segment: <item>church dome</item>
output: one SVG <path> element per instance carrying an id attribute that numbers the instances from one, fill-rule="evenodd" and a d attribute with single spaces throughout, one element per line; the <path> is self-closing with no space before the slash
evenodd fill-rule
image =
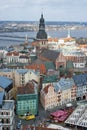
<path id="1" fill-rule="evenodd" d="M 44 31 L 40 31 L 38 32 L 36 37 L 38 38 L 36 39 L 47 39 L 47 33 Z"/>

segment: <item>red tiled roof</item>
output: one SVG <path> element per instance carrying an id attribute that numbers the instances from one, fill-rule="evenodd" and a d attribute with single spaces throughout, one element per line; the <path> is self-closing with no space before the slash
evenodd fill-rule
<path id="1" fill-rule="evenodd" d="M 32 64 L 34 65 L 25 66 L 25 68 L 30 69 L 39 70 L 41 74 L 45 74 L 46 72 L 46 68 L 44 64 Z"/>
<path id="2" fill-rule="evenodd" d="M 19 56 L 19 52 L 9 52 L 8 51 L 7 56 L 13 56 L 11 55 L 15 56 Z"/>
<path id="3" fill-rule="evenodd" d="M 32 81 L 29 82 L 25 85 L 27 86 L 18 87 L 17 90 L 17 94 L 30 94 L 34 93 L 34 85 Z"/>
<path id="4" fill-rule="evenodd" d="M 50 84 L 48 84 L 43 90 L 47 95 L 48 91 L 48 90 L 50 86 Z"/>

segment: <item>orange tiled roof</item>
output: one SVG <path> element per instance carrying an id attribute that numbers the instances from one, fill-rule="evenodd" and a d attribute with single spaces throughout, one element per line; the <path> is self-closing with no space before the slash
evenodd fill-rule
<path id="1" fill-rule="evenodd" d="M 35 42 L 32 42 L 32 46 L 37 46 L 37 41 L 33 41 Z"/>
<path id="2" fill-rule="evenodd" d="M 65 39 L 64 37 L 64 42 L 72 41 L 75 40 L 71 37 L 68 38 L 67 36 Z"/>
<path id="3" fill-rule="evenodd" d="M 81 48 L 87 48 L 87 45 L 82 44 L 78 46 Z"/>
<path id="4" fill-rule="evenodd" d="M 67 37 L 65 38 L 61 38 L 59 39 L 64 40 L 64 42 L 74 41 L 75 39 L 71 37 Z"/>
<path id="5" fill-rule="evenodd" d="M 48 38 L 48 42 L 58 42 L 58 38 Z"/>
<path id="6" fill-rule="evenodd" d="M 46 68 L 44 64 L 32 64 L 34 65 L 25 66 L 25 68 L 30 69 L 39 70 L 41 74 L 45 74 L 46 72 Z"/>

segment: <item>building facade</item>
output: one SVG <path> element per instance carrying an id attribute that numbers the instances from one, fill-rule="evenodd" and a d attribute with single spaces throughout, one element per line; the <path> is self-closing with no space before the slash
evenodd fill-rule
<path id="1" fill-rule="evenodd" d="M 0 76 L 4 76 L 8 78 L 13 80 L 13 85 L 14 87 L 23 86 L 30 80 L 32 80 L 32 79 L 39 83 L 40 81 L 40 73 L 37 71 L 30 69 L 0 69 Z"/>
<path id="2" fill-rule="evenodd" d="M 0 116 L 1 126 L 2 128 L 0 130 L 13 130 L 15 127 L 15 120 L 14 107 L 14 101 L 12 100 L 3 100 L 3 102 L 0 108 Z"/>
<path id="3" fill-rule="evenodd" d="M 57 106 L 57 101 L 58 103 L 57 98 L 57 92 L 56 94 L 54 88 L 52 84 L 48 84 L 48 85 L 44 87 L 41 91 L 40 95 L 40 99 L 41 103 L 45 110 L 53 108 Z"/>
<path id="4" fill-rule="evenodd" d="M 77 100 L 87 100 L 87 74 L 82 74 L 78 75 L 74 75 L 73 78 L 73 79 L 77 87 L 77 93 L 76 94 Z"/>
<path id="5" fill-rule="evenodd" d="M 16 97 L 17 101 L 16 110 L 17 115 L 23 115 L 27 113 L 27 112 L 31 113 L 35 115 L 37 115 L 38 111 L 38 84 L 36 82 L 32 81 L 30 81 L 27 85 L 23 87 L 19 87 L 17 90 L 17 99 Z"/>
<path id="6" fill-rule="evenodd" d="M 47 85 L 43 87 L 40 94 L 40 98 L 42 105 L 43 106 L 45 110 L 53 108 L 56 106 L 64 105 L 65 104 L 76 100 L 76 86 L 73 79 L 72 78 L 68 78 L 64 79 L 66 78 L 61 78 L 59 81 L 47 84 L 44 85 Z"/>

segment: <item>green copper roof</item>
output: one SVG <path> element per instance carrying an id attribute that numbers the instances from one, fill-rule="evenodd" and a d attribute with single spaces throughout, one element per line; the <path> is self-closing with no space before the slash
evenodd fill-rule
<path id="1" fill-rule="evenodd" d="M 43 83 L 54 82 L 58 80 L 58 75 L 53 75 L 51 76 L 45 76 L 43 80 Z"/>
<path id="2" fill-rule="evenodd" d="M 47 70 L 50 69 L 55 69 L 55 66 L 53 62 L 45 62 L 45 65 Z"/>

